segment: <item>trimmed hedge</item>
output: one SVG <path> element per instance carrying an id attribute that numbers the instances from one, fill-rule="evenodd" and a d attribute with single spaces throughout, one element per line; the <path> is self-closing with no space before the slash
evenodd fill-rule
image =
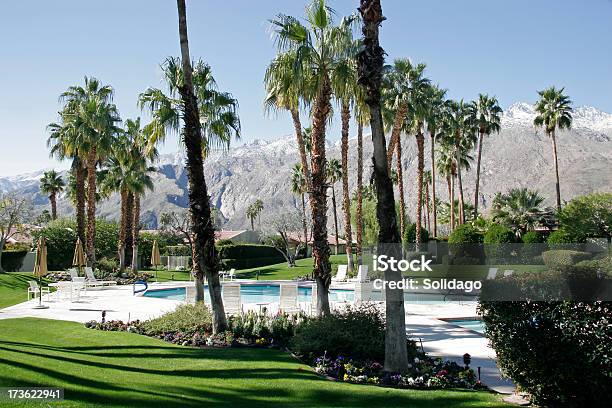
<path id="1" fill-rule="evenodd" d="M 512 252 L 512 244 L 516 241 L 514 233 L 507 227 L 499 224 L 491 224 L 484 236 L 485 252 L 488 264 L 508 264 L 513 263 Z"/>
<path id="2" fill-rule="evenodd" d="M 3 250 L 1 261 L 3 270 L 9 272 L 15 272 L 20 270 L 23 264 L 24 259 L 28 252 L 27 250 L 20 250 L 16 251 L 10 250 Z"/>
<path id="3" fill-rule="evenodd" d="M 270 265 L 283 262 L 285 259 L 273 246 L 254 244 L 230 244 L 218 246 L 217 249 L 221 268 L 228 269 L 246 269 Z"/>
<path id="4" fill-rule="evenodd" d="M 403 239 L 404 243 L 415 243 L 416 239 L 416 224 L 409 224 L 405 229 Z M 427 243 L 429 240 L 429 232 L 425 229 L 421 227 L 420 237 L 421 239 L 421 243 Z"/>
<path id="5" fill-rule="evenodd" d="M 482 246 L 483 236 L 476 227 L 469 223 L 458 226 L 449 236 L 448 242 L 449 244 L 449 254 L 448 263 L 456 265 L 469 265 L 480 264 L 484 257 L 484 252 Z"/>
<path id="6" fill-rule="evenodd" d="M 550 250 L 542 253 L 542 257 L 545 265 L 550 268 L 554 268 L 564 266 L 571 266 L 575 265 L 579 262 L 587 260 L 591 257 L 590 253 L 586 252 L 570 250 Z"/>

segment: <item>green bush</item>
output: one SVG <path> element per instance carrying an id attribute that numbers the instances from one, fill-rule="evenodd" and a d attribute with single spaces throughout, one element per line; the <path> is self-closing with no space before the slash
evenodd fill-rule
<path id="1" fill-rule="evenodd" d="M 548 249 L 544 235 L 536 231 L 529 231 L 522 235 L 521 240 L 523 244 L 520 248 L 520 257 L 523 264 L 542 264 L 543 262 L 541 255 L 544 251 Z"/>
<path id="2" fill-rule="evenodd" d="M 576 244 L 585 242 L 585 237 L 570 232 L 564 228 L 560 228 L 549 235 L 547 242 L 551 247 L 555 245 L 562 247 L 568 244 Z"/>
<path id="3" fill-rule="evenodd" d="M 96 261 L 96 267 L 96 275 L 95 273 L 97 279 L 104 279 L 109 278 L 115 276 L 118 270 L 119 265 L 117 259 L 106 258 L 102 258 Z"/>
<path id="4" fill-rule="evenodd" d="M 581 261 L 587 260 L 591 257 L 590 253 L 586 252 L 570 250 L 550 250 L 542 253 L 543 260 L 545 265 L 550 268 L 554 268 L 562 266 L 571 266 L 576 264 Z"/>
<path id="5" fill-rule="evenodd" d="M 405 229 L 403 239 L 403 243 L 415 243 L 416 237 L 416 224 L 409 224 Z M 421 239 L 421 243 L 427 243 L 429 240 L 429 232 L 425 229 L 421 227 L 420 237 Z"/>
<path id="6" fill-rule="evenodd" d="M 160 249 L 160 253 L 164 251 L 166 247 L 175 247 L 182 242 L 181 238 L 175 235 L 166 232 L 152 233 L 144 232 L 139 235 L 139 251 L 140 266 L 142 269 L 151 267 L 151 258 L 153 243 L 157 240 Z M 191 256 L 191 253 L 187 249 L 187 256 Z"/>
<path id="7" fill-rule="evenodd" d="M 584 260 L 577 263 L 576 266 L 583 267 L 591 268 L 598 271 L 604 272 L 612 276 L 612 258 L 608 257 L 603 257 L 603 258 L 591 260 Z"/>
<path id="8" fill-rule="evenodd" d="M 486 244 L 495 244 L 512 243 L 516 242 L 515 235 L 508 227 L 502 225 L 496 224 L 491 224 L 484 236 L 483 241 Z"/>
<path id="9" fill-rule="evenodd" d="M 261 339 L 268 341 L 272 344 L 280 346 L 286 346 L 294 335 L 295 329 L 298 323 L 303 318 L 298 316 L 285 314 L 279 314 L 272 316 L 265 314 L 260 314 L 250 311 L 246 313 L 230 317 L 228 324 L 235 338 L 243 338 L 254 342 Z"/>
<path id="10" fill-rule="evenodd" d="M 191 248 L 187 245 L 168 245 L 162 249 L 160 248 L 161 255 L 162 254 L 168 256 L 170 255 L 175 256 L 192 256 Z"/>
<path id="11" fill-rule="evenodd" d="M 173 311 L 165 314 L 157 318 L 143 322 L 142 325 L 145 334 L 152 336 L 157 336 L 169 333 L 180 332 L 188 336 L 192 336 L 196 333 L 210 333 L 212 330 L 212 317 L 208 308 L 202 303 L 186 304 L 180 305 Z"/>
<path id="12" fill-rule="evenodd" d="M 216 247 L 219 255 L 221 269 L 242 269 L 259 267 L 283 262 L 284 258 L 273 246 L 254 244 L 229 244 Z"/>
<path id="13" fill-rule="evenodd" d="M 534 244 L 543 243 L 546 241 L 544 236 L 540 232 L 534 231 L 529 231 L 522 235 L 521 240 L 523 243 L 528 244 Z"/>
<path id="14" fill-rule="evenodd" d="M 449 264 L 453 264 L 457 265 L 462 264 L 480 264 L 484 256 L 482 245 L 483 240 L 483 236 L 476 227 L 471 224 L 464 224 L 457 227 L 450 235 L 448 240 L 449 246 Z"/>
<path id="15" fill-rule="evenodd" d="M 612 308 L 609 302 L 582 303 L 578 302 L 525 302 L 481 302 L 480 308 L 486 328 L 485 333 L 496 352 L 498 365 L 520 388 L 532 395 L 532 402 L 544 407 L 600 407 L 609 406 L 612 390 L 612 354 L 609 349 L 612 339 L 612 333 L 608 327 L 612 318 Z"/>
<path id="16" fill-rule="evenodd" d="M 348 358 L 361 359 L 371 359 L 379 361 L 384 360 L 385 332 L 385 321 L 383 315 L 375 307 L 362 305 L 350 307 L 343 311 L 307 320 L 298 325 L 294 336 L 290 343 L 293 351 L 309 359 L 325 355 L 330 358 L 341 356 Z M 407 340 L 407 346 L 409 350 L 409 355 L 414 355 L 416 349 L 415 344 Z"/>
<path id="17" fill-rule="evenodd" d="M 2 268 L 4 271 L 13 272 L 18 271 L 21 269 L 25 257 L 29 251 L 27 250 L 14 250 L 4 250 L 1 256 Z"/>
<path id="18" fill-rule="evenodd" d="M 515 235 L 508 227 L 497 224 L 491 224 L 484 236 L 485 252 L 487 258 L 487 262 L 491 264 L 504 264 L 513 263 L 512 250 L 512 245 L 516 240 Z"/>

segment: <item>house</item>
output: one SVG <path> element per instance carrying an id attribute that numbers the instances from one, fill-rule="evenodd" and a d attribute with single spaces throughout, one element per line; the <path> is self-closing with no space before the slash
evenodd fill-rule
<path id="1" fill-rule="evenodd" d="M 343 239 L 338 237 L 338 248 L 336 248 L 336 236 L 332 234 L 328 234 L 327 240 L 330 246 L 331 254 L 345 254 L 347 242 Z M 293 251 L 296 246 L 304 242 L 303 234 L 299 234 L 291 233 L 288 237 Z M 308 251 L 307 256 L 311 257 L 312 253 L 312 249 L 313 239 L 311 234 L 308 240 Z"/>
<path id="2" fill-rule="evenodd" d="M 239 243 L 260 244 L 260 236 L 257 231 L 247 230 L 222 230 L 215 232 L 215 241 L 217 242 L 221 240 L 229 240 L 235 243 Z"/>

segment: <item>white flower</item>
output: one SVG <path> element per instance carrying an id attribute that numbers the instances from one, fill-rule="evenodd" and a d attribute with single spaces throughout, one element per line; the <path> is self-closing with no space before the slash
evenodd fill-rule
<path id="1" fill-rule="evenodd" d="M 414 363 L 417 364 L 419 364 L 420 361 L 418 357 L 415 357 L 414 359 Z"/>

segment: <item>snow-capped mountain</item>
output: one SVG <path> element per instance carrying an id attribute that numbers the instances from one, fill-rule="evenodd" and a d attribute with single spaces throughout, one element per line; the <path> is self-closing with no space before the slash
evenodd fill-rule
<path id="1" fill-rule="evenodd" d="M 302 200 L 292 194 L 290 187 L 291 168 L 299 159 L 295 137 L 290 135 L 269 141 L 255 140 L 236 145 L 226 152 L 214 152 L 205 159 L 205 173 L 212 205 L 219 209 L 226 220 L 225 228 L 246 228 L 250 224 L 245 215 L 246 209 L 256 198 L 265 202 L 262 218 L 283 210 L 299 208 Z M 538 191 L 547 198 L 546 204 L 553 204 L 554 188 L 550 141 L 542 131 L 533 128 L 533 104 L 517 103 L 508 108 L 503 116 L 501 133 L 485 138 L 482 161 L 480 194 L 479 199 L 484 209 L 488 208 L 494 193 L 516 187 L 527 187 Z M 575 196 L 595 191 L 612 191 L 612 115 L 590 107 L 580 107 L 574 111 L 574 129 L 558 132 L 559 161 L 562 199 L 568 200 Z M 160 213 L 187 207 L 187 175 L 184 167 L 185 157 L 183 153 L 161 155 L 156 165 L 157 170 L 153 175 L 155 191 L 146 194 L 142 202 L 143 222 L 155 227 Z M 43 170 L 19 176 L 0 178 L 0 192 L 13 191 L 32 199 L 39 211 L 48 206 L 48 198 L 39 192 L 39 181 Z M 416 144 L 413 137 L 403 137 L 403 154 L 406 200 L 410 217 L 414 219 L 416 166 Z M 117 219 L 119 211 L 119 197 L 113 196 L 98 205 L 99 216 Z M 349 187 L 354 190 L 356 183 L 356 140 L 351 139 L 349 145 Z M 370 180 L 372 146 L 369 136 L 364 136 L 364 180 Z M 466 200 L 473 202 L 475 173 L 473 165 L 471 170 L 465 173 L 463 181 Z M 340 158 L 340 145 L 338 141 L 327 141 L 327 158 Z M 69 215 L 75 211 L 64 194 L 59 201 L 60 214 Z M 436 186 L 440 199 L 447 200 L 445 179 L 438 177 Z M 341 182 L 335 185 L 339 214 L 341 206 Z M 429 138 L 426 139 L 426 168 L 429 168 Z M 334 225 L 330 208 L 329 226 Z M 351 138 L 356 133 L 352 127 Z"/>

